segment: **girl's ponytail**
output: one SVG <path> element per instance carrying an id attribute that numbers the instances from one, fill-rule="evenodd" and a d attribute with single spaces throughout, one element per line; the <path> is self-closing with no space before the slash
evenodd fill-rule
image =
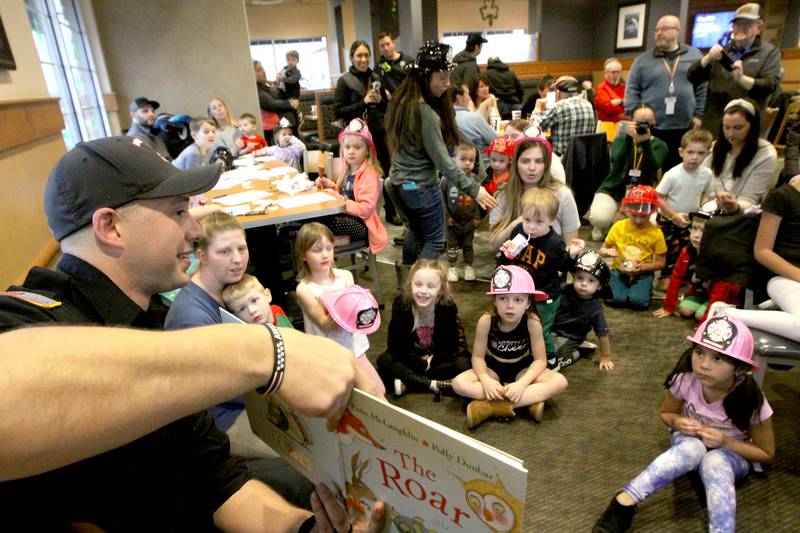
<path id="1" fill-rule="evenodd" d="M 759 412 L 763 404 L 764 398 L 763 393 L 750 372 L 744 376 L 744 380 L 735 385 L 733 390 L 727 395 L 723 401 L 723 406 L 728 417 L 736 427 L 743 431 L 747 431 L 751 424 L 752 418 L 754 413 Z"/>

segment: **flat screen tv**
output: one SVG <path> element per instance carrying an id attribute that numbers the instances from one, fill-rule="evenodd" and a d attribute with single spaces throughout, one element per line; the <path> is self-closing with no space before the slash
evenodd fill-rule
<path id="1" fill-rule="evenodd" d="M 708 49 L 717 43 L 724 33 L 730 31 L 731 27 L 731 21 L 735 14 L 735 11 L 725 11 L 723 12 L 703 12 L 695 14 L 693 23 L 691 39 L 691 45 L 696 48 Z"/>

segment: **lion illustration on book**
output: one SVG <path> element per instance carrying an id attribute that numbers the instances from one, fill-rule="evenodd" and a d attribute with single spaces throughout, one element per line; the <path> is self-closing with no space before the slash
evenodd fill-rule
<path id="1" fill-rule="evenodd" d="M 493 483 L 483 479 L 476 479 L 462 482 L 465 493 L 465 497 L 469 506 L 478 518 L 494 533 L 518 533 L 521 527 L 522 509 L 520 502 L 509 493 L 499 479 Z"/>

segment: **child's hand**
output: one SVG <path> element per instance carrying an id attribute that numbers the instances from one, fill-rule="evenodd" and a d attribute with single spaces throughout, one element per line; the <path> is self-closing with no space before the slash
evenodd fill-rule
<path id="1" fill-rule="evenodd" d="M 602 246 L 599 251 L 600 255 L 601 255 L 612 258 L 620 256 L 616 248 L 612 247 L 608 247 Z"/>
<path id="2" fill-rule="evenodd" d="M 675 429 L 688 436 L 696 436 L 702 427 L 697 421 L 693 420 L 683 417 L 678 417 L 675 423 Z"/>
<path id="3" fill-rule="evenodd" d="M 501 383 L 490 376 L 487 376 L 480 381 L 484 391 L 484 394 L 487 400 L 501 400 L 505 398 L 505 389 Z"/>
<path id="4" fill-rule="evenodd" d="M 244 148 L 245 144 L 245 143 L 241 138 L 237 138 L 235 141 L 235 144 L 238 149 L 240 149 Z"/>
<path id="5" fill-rule="evenodd" d="M 599 362 L 599 370 L 607 370 L 609 371 L 614 369 L 614 364 L 611 359 L 610 355 L 600 355 Z"/>
<path id="6" fill-rule="evenodd" d="M 568 251 L 569 255 L 573 258 L 577 256 L 585 247 L 585 241 L 581 239 L 576 238 L 571 240 L 568 244 Z"/>
<path id="7" fill-rule="evenodd" d="M 453 218 L 448 216 L 447 221 L 447 226 L 454 226 L 455 224 L 455 222 Z"/>
<path id="8" fill-rule="evenodd" d="M 663 318 L 671 315 L 673 313 L 671 313 L 667 311 L 663 308 L 656 310 L 652 313 L 655 317 L 659 318 Z"/>
<path id="9" fill-rule="evenodd" d="M 705 446 L 709 448 L 724 448 L 729 444 L 730 438 L 726 433 L 714 428 L 705 426 L 706 427 L 701 426 L 697 432 L 697 435 L 702 439 Z"/>
<path id="10" fill-rule="evenodd" d="M 527 386 L 518 381 L 512 383 L 505 386 L 505 398 L 514 403 L 519 402 Z"/>
<path id="11" fill-rule="evenodd" d="M 640 272 L 640 262 L 637 260 L 630 259 L 622 262 L 621 267 L 625 272 L 632 275 L 636 274 Z"/>

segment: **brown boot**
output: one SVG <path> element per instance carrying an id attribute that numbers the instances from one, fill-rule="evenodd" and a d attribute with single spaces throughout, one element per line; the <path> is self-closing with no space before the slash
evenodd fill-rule
<path id="1" fill-rule="evenodd" d="M 493 415 L 493 409 L 492 402 L 484 399 L 479 400 L 474 400 L 467 405 L 467 421 L 469 429 L 473 429 L 481 423 Z"/>
<path id="2" fill-rule="evenodd" d="M 541 422 L 543 417 L 544 407 L 544 401 L 536 403 L 529 406 L 528 410 L 530 414 L 536 422 Z"/>
<path id="3" fill-rule="evenodd" d="M 508 400 L 497 400 L 489 402 L 492 404 L 493 411 L 492 413 L 494 417 L 501 418 L 513 418 L 515 415 L 513 403 Z"/>

